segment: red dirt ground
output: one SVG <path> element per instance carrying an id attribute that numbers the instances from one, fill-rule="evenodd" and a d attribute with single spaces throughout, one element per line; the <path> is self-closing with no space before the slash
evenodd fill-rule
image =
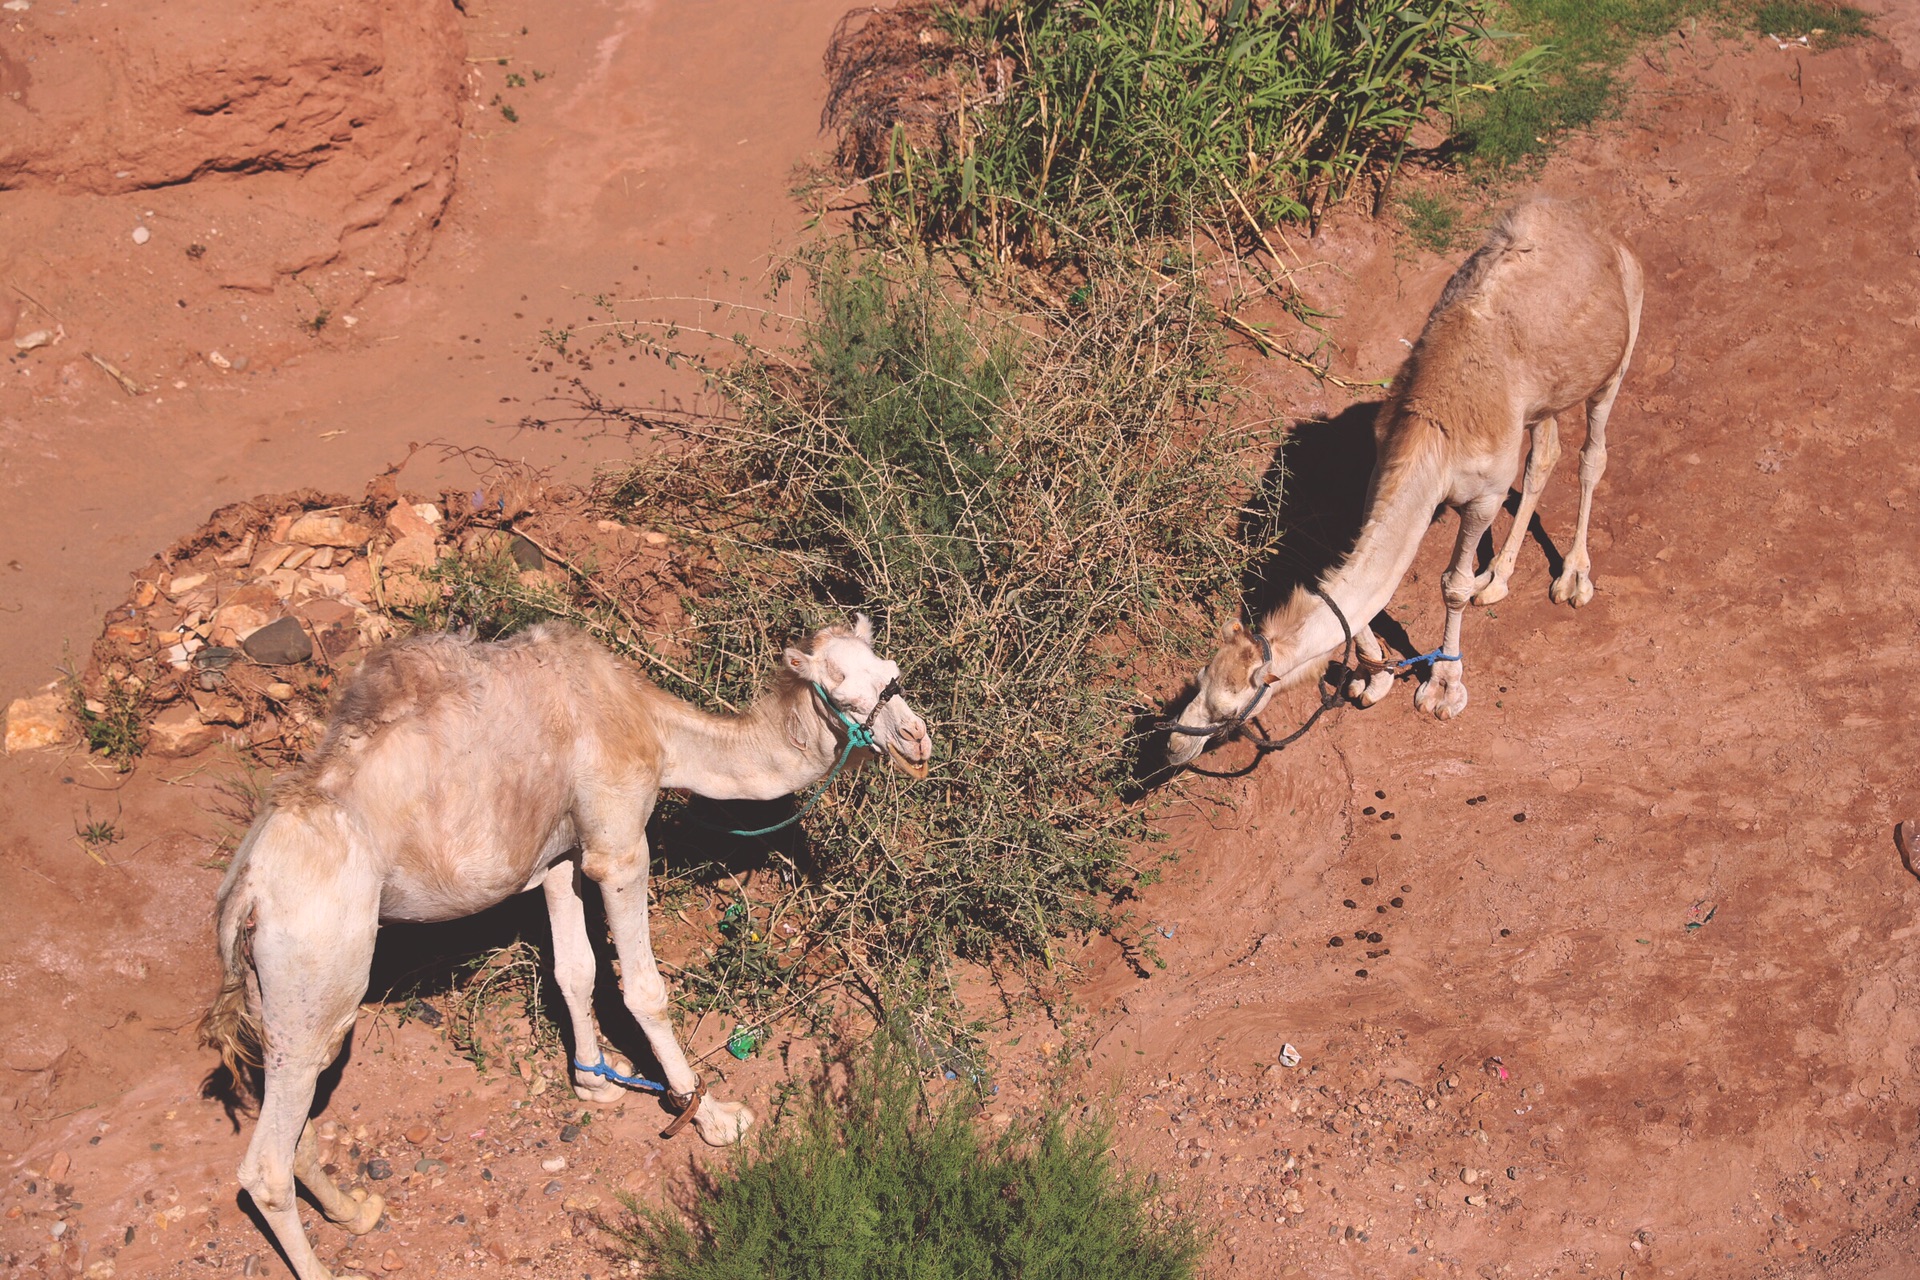
<path id="1" fill-rule="evenodd" d="M 1818 54 L 1696 32 L 1647 56 L 1626 119 L 1567 146 L 1534 185 L 1588 202 L 1637 246 L 1649 279 L 1643 338 L 1617 409 L 1594 523 L 1597 599 L 1577 614 L 1548 603 L 1543 549 L 1529 546 L 1511 599 L 1467 619 L 1472 707 L 1450 725 L 1417 716 L 1407 687 L 1369 712 L 1346 711 L 1243 782 L 1189 779 L 1168 826 L 1181 861 L 1140 906 L 1168 966 L 1142 978 L 1109 943 L 1093 944 L 1065 1031 L 1032 1018 L 995 1036 L 1001 1107 L 1020 1105 L 1066 1062 L 1114 1106 L 1128 1158 L 1166 1172 L 1218 1233 L 1211 1266 L 1221 1276 L 1645 1276 L 1891 1279 L 1919 1274 L 1919 888 L 1890 841 L 1912 798 L 1907 752 L 1920 496 L 1920 248 L 1914 106 L 1920 18 L 1904 8 L 1879 20 L 1885 38 Z M 838 6 L 606 7 L 467 6 L 464 58 L 502 54 L 553 75 L 507 91 L 500 66 L 466 61 L 457 173 L 439 228 L 316 336 L 296 327 L 315 302 L 291 276 L 256 294 L 143 285 L 125 228 L 153 207 L 152 250 L 188 260 L 158 201 L 190 226 L 219 222 L 239 185 L 285 174 L 219 174 L 151 192 L 0 191 L 8 280 L 63 316 L 64 343 L 10 364 L 0 389 L 9 646 L 0 661 L 7 697 L 47 680 L 65 638 L 82 652 L 131 571 L 226 500 L 276 488 L 353 489 L 419 438 L 483 444 L 576 474 L 613 445 L 500 428 L 553 389 L 538 330 L 583 318 L 595 289 L 753 297 L 762 256 L 803 224 L 785 190 L 793 164 L 818 148 L 819 59 Z M 0 983 L 0 1262 L 22 1274 L 285 1273 L 236 1200 L 233 1173 L 245 1138 L 198 1089 L 209 1064 L 190 1028 L 210 990 L 215 766 L 145 763 L 127 784 L 76 756 L 31 754 L 0 764 L 0 890 L 12 907 Z M 656 1109 L 630 1103 L 563 1143 L 554 1091 L 476 1074 L 435 1032 L 370 1010 L 326 1116 L 395 1169 L 387 1228 L 358 1242 L 319 1226 L 321 1254 L 346 1266 L 598 1277 L 618 1272 L 586 1217 L 621 1189 L 657 1195 L 695 1153 L 655 1139 Z M 1335 372 L 1356 382 L 1388 376 L 1458 257 L 1415 253 L 1387 227 L 1347 214 L 1298 248 L 1309 289 L 1337 313 Z M 1339 498 L 1365 427 L 1335 390 L 1249 356 L 1247 382 L 1308 425 L 1290 457 L 1295 487 Z M 1418 642 L 1436 634 L 1442 528 L 1388 612 Z M 690 392 L 641 364 L 590 374 L 603 389 L 635 400 Z M 206 365 L 204 336 L 259 335 L 245 374 Z M 728 1092 L 765 1101 L 781 1070 L 773 1054 L 730 1072 Z M 73 837 L 90 812 L 129 833 L 100 866 Z M 1569 536 L 1571 460 L 1543 504 L 1549 539 Z M 157 392 L 131 400 L 76 353 L 91 348 Z M 38 3 L 8 27 L 83 21 Z M 291 261 L 262 221 L 258 263 Z M 497 92 L 519 105 L 513 128 L 488 103 Z"/>

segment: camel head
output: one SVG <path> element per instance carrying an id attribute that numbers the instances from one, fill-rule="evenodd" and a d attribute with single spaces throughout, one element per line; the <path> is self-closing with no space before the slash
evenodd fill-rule
<path id="1" fill-rule="evenodd" d="M 1265 639 L 1236 620 L 1225 623 L 1219 631 L 1220 647 L 1196 679 L 1195 692 L 1169 727 L 1167 754 L 1170 765 L 1183 766 L 1197 757 L 1213 737 L 1230 732 L 1259 712 L 1269 700 L 1278 675 L 1271 670 L 1271 650 Z"/>
<path id="2" fill-rule="evenodd" d="M 821 713 L 840 712 L 869 729 L 877 747 L 894 767 L 915 779 L 927 777 L 934 743 L 924 722 L 898 690 L 899 665 L 876 654 L 871 646 L 873 630 L 867 615 L 857 613 L 853 627 L 833 626 L 819 631 L 807 650 L 790 647 L 783 652 L 786 666 L 796 676 L 821 690 L 832 703 L 832 709 L 815 706 Z M 833 715 L 835 736 L 844 737 L 846 730 L 838 715 Z"/>

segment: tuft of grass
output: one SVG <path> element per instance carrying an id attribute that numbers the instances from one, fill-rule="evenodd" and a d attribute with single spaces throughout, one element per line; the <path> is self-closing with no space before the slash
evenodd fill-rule
<path id="1" fill-rule="evenodd" d="M 912 237 L 969 241 L 996 255 L 1049 255 L 1061 232 L 1153 235 L 1184 230 L 1196 220 L 1237 240 L 1281 220 L 1310 218 L 1366 181 L 1383 183 L 1404 154 L 1409 130 L 1464 95 L 1528 81 L 1531 59 L 1490 60 L 1489 0 L 1315 0 L 1294 4 L 1255 4 L 1245 0 L 1009 0 L 974 11 L 940 3 L 933 13 L 953 42 L 945 73 L 953 77 L 957 101 L 935 126 L 909 130 L 896 112 L 837 86 L 842 128 L 891 130 L 884 140 L 842 140 L 842 155 L 866 156 L 876 205 L 894 228 Z M 850 55 L 872 61 L 872 53 L 849 39 Z"/>
<path id="2" fill-rule="evenodd" d="M 925 1096 L 908 1050 L 883 1037 L 871 1058 L 846 1062 L 847 1085 L 835 1092 L 824 1075 L 733 1164 L 708 1178 L 688 1216 L 627 1202 L 627 1217 L 608 1228 L 622 1249 L 660 1280 L 838 1280 L 846 1276 L 948 1280 L 986 1276 L 1055 1280 L 1126 1276 L 1133 1280 L 1184 1280 L 1195 1275 L 1202 1249 L 1196 1228 L 1155 1200 L 1143 1182 L 1113 1167 L 1109 1131 L 1100 1123 L 1069 1124 L 1059 1112 L 1012 1123 L 998 1137 L 982 1134 L 970 1096 L 958 1088 L 939 1101 Z"/>
<path id="3" fill-rule="evenodd" d="M 121 772 L 129 772 L 144 749 L 146 740 L 144 691 L 130 682 L 108 675 L 101 685 L 98 699 L 90 699 L 77 677 L 69 676 L 67 683 L 69 705 L 89 750 L 105 756 Z"/>
<path id="4" fill-rule="evenodd" d="M 1501 0 L 1500 20 L 1521 38 L 1511 47 L 1521 57 L 1532 58 L 1533 77 L 1500 85 L 1489 95 L 1463 98 L 1456 120 L 1456 149 L 1482 166 L 1505 167 L 1543 159 L 1558 136 L 1618 113 L 1627 92 L 1619 71 L 1627 56 L 1643 42 L 1672 32 L 1687 15 L 1714 13 L 1717 0 Z"/>
<path id="5" fill-rule="evenodd" d="M 1461 206 L 1445 196 L 1424 191 L 1412 191 L 1403 196 L 1400 203 L 1408 233 L 1420 247 L 1437 254 L 1447 253 L 1459 244 L 1463 231 Z"/>
<path id="6" fill-rule="evenodd" d="M 421 602 L 393 607 L 388 611 L 414 630 L 435 631 L 470 629 L 481 639 L 495 639 L 551 618 L 571 618 L 573 613 L 560 589 L 539 580 L 526 581 L 508 549 L 509 535 L 501 531 L 470 554 L 446 555 L 418 575 L 427 597 Z"/>
<path id="7" fill-rule="evenodd" d="M 1787 39 L 1810 36 L 1822 49 L 1872 34 L 1869 14 L 1850 5 L 1786 0 L 1768 0 L 1753 7 L 1745 25 L 1755 32 Z"/>

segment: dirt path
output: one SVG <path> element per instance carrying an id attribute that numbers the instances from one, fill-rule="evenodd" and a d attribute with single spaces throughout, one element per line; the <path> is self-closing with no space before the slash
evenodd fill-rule
<path id="1" fill-rule="evenodd" d="M 1166 968 L 1144 978 L 1106 945 L 1093 948 L 1071 1060 L 1118 1099 L 1124 1151 L 1180 1183 L 1218 1229 L 1220 1274 L 1272 1276 L 1908 1276 L 1916 1237 L 1916 900 L 1888 834 L 1911 800 L 1904 668 L 1915 639 L 1920 310 L 1914 99 L 1920 19 L 1902 10 L 1875 41 L 1816 56 L 1696 35 L 1647 60 L 1628 119 L 1566 149 L 1538 185 L 1593 202 L 1635 242 L 1650 277 L 1645 332 L 1618 411 L 1593 534 L 1599 597 L 1578 614 L 1548 604 L 1542 548 L 1529 547 L 1510 600 L 1468 617 L 1470 711 L 1448 726 L 1415 715 L 1410 690 L 1333 723 L 1243 783 L 1194 782 L 1172 829 L 1180 867 L 1140 908 Z M 356 325 L 303 333 L 291 303 L 262 340 L 262 371 L 213 372 L 165 293 L 42 292 L 109 263 L 105 246 L 63 246 L 77 270 L 24 287 L 102 327 L 144 381 L 176 372 L 189 387 L 131 401 L 64 349 L 0 389 L 4 617 L 0 690 L 44 680 L 64 638 L 82 645 L 130 569 L 225 500 L 280 487 L 354 488 L 418 439 L 476 442 L 578 470 L 605 444 L 502 430 L 556 383 L 537 361 L 540 328 L 578 318 L 582 291 L 753 294 L 762 253 L 801 220 L 785 193 L 792 164 L 818 146 L 819 53 L 840 5 L 468 7 L 469 56 L 501 53 L 553 75 L 529 85 L 514 129 L 490 105 L 501 69 L 474 63 L 456 190 L 430 252 L 406 279 L 353 302 Z M 208 1064 L 190 1030 L 213 979 L 206 933 L 219 769 L 144 768 L 127 789 L 77 759 L 35 756 L 0 763 L 0 892 L 12 906 L 0 988 L 0 1265 L 21 1274 L 284 1274 L 233 1193 L 242 1138 L 198 1088 Z M 367 1268 L 605 1276 L 612 1270 L 589 1218 L 621 1189 L 656 1195 L 690 1153 L 652 1138 L 654 1110 L 633 1106 L 574 1131 L 558 1090 L 478 1077 L 435 1030 L 369 1014 L 329 1110 L 342 1167 L 386 1161 L 389 1223 L 361 1242 L 319 1226 L 322 1256 Z M 1381 228 L 1349 218 L 1301 250 L 1346 272 L 1324 278 L 1349 378 L 1386 377 L 1457 259 L 1410 255 Z M 1287 368 L 1255 365 L 1248 379 L 1300 415 L 1326 414 L 1290 455 L 1297 483 L 1352 487 L 1362 419 Z M 1002 1106 L 1032 1096 L 1062 1048 L 1038 1031 L 1002 1049 Z M 1389 612 L 1418 641 L 1437 630 L 1438 533 Z M 688 392 L 639 362 L 594 377 L 631 400 Z M 90 813 L 129 832 L 96 863 L 72 835 Z M 1568 536 L 1571 461 L 1544 502 L 1550 538 Z M 728 1086 L 764 1097 L 778 1067 L 761 1059 Z M 53 225 L 4 193 L 2 217 Z"/>
<path id="2" fill-rule="evenodd" d="M 1233 1269 L 1266 1276 L 1911 1274 L 1920 1159 L 1914 1081 L 1920 1073 L 1920 882 L 1899 863 L 1891 826 L 1918 809 L 1906 746 L 1919 704 L 1902 674 L 1915 643 L 1916 572 L 1920 319 L 1913 96 L 1920 46 L 1911 16 L 1888 24 L 1893 40 L 1815 56 L 1694 38 L 1649 59 L 1628 121 L 1569 147 L 1539 179 L 1542 191 L 1589 200 L 1634 242 L 1649 273 L 1645 331 L 1617 413 L 1595 523 L 1600 597 L 1578 614 L 1549 603 L 1543 549 L 1530 545 L 1510 600 L 1470 612 L 1465 639 L 1473 701 L 1463 720 L 1443 725 L 1414 712 L 1409 686 L 1235 786 L 1194 782 L 1192 816 L 1177 826 L 1183 873 L 1145 903 L 1170 969 L 1145 980 L 1107 955 L 1086 997 L 1101 1009 L 1091 1071 L 1119 1083 L 1128 1144 L 1152 1168 L 1184 1165 Z M 1316 247 L 1353 273 L 1333 294 L 1350 377 L 1387 377 L 1442 285 L 1451 263 L 1401 259 L 1361 228 Z M 1450 519 L 1437 529 L 1389 612 L 1423 650 L 1435 635 Z M 1369 446 L 1351 413 L 1289 459 L 1298 470 Z M 1548 538 L 1564 547 L 1577 488 L 1570 463 L 1547 492 Z M 1288 1041 L 1302 1054 L 1293 1071 L 1273 1066 Z"/>

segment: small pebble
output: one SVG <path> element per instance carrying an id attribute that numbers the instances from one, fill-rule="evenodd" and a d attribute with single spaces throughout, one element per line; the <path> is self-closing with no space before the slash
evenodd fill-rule
<path id="1" fill-rule="evenodd" d="M 1340 936 L 1335 936 L 1329 939 L 1328 947 L 1340 947 L 1344 946 L 1345 939 Z"/>
<path id="2" fill-rule="evenodd" d="M 1355 931 L 1353 935 L 1356 940 L 1364 941 L 1368 931 L 1364 929 L 1360 929 Z"/>
<path id="3" fill-rule="evenodd" d="M 144 226 L 136 226 L 131 233 L 131 238 L 136 245 L 144 245 L 149 241 L 151 234 L 148 228 Z"/>
<path id="4" fill-rule="evenodd" d="M 1510 937 L 1510 930 L 1506 928 L 1502 928 L 1500 931 L 1500 937 Z"/>
<path id="5" fill-rule="evenodd" d="M 397 1251 L 389 1248 L 383 1253 L 380 1264 L 383 1270 L 390 1272 L 396 1272 L 403 1269 L 406 1264 Z"/>
<path id="6" fill-rule="evenodd" d="M 550 1196 L 559 1194 L 563 1189 L 562 1183 L 558 1180 L 553 1180 L 547 1184 L 543 1189 L 543 1194 Z"/>
<path id="7" fill-rule="evenodd" d="M 1356 969 L 1355 973 L 1356 977 L 1364 979 L 1369 976 L 1367 968 Z"/>
<path id="8" fill-rule="evenodd" d="M 1369 816 L 1376 814 L 1376 807 L 1370 805 L 1363 808 L 1363 814 Z"/>
<path id="9" fill-rule="evenodd" d="M 1383 935 L 1378 932 L 1370 932 L 1367 938 L 1368 942 L 1377 944 L 1383 940 Z"/>
<path id="10" fill-rule="evenodd" d="M 1404 898 L 1395 895 L 1390 901 L 1390 905 L 1395 908 L 1402 908 L 1404 905 Z"/>
<path id="11" fill-rule="evenodd" d="M 563 1156 L 555 1156 L 541 1162 L 542 1169 L 550 1174 L 562 1171 L 567 1167 L 567 1159 Z"/>
<path id="12" fill-rule="evenodd" d="M 375 1158 L 367 1161 L 363 1167 L 363 1171 L 368 1180 L 379 1181 L 391 1178 L 393 1173 L 391 1165 L 386 1159 Z"/>
<path id="13" fill-rule="evenodd" d="M 1377 799 L 1385 799 L 1386 793 L 1382 790 L 1376 790 L 1375 795 Z"/>
<path id="14" fill-rule="evenodd" d="M 1518 1174 L 1517 1168 L 1513 1166 L 1506 1167 L 1505 1173 L 1509 1180 L 1517 1180 Z"/>
<path id="15" fill-rule="evenodd" d="M 432 1133 L 430 1126 L 423 1123 L 417 1123 L 405 1130 L 405 1138 L 414 1145 L 420 1145 L 426 1142 Z"/>
<path id="16" fill-rule="evenodd" d="M 570 1123 L 562 1126 L 559 1135 L 561 1142 L 573 1143 L 581 1134 L 581 1125 Z"/>
<path id="17" fill-rule="evenodd" d="M 1361 883 L 1365 886 L 1372 886 L 1375 882 L 1374 876 L 1362 877 Z"/>
<path id="18" fill-rule="evenodd" d="M 1402 893 L 1409 893 L 1413 890 L 1410 884 L 1402 884 L 1400 887 Z"/>
<path id="19" fill-rule="evenodd" d="M 1376 912 L 1383 914 L 1387 911 L 1387 907 L 1383 905 L 1376 905 Z"/>
<path id="20" fill-rule="evenodd" d="M 1353 899 L 1343 899 L 1343 906 L 1350 909 L 1356 908 L 1358 903 Z"/>
<path id="21" fill-rule="evenodd" d="M 1486 1199 L 1485 1195 L 1475 1194 L 1471 1194 L 1465 1197 L 1466 1203 L 1475 1207 L 1481 1207 L 1485 1205 Z"/>
<path id="22" fill-rule="evenodd" d="M 415 1163 L 414 1171 L 424 1174 L 431 1174 L 441 1172 L 448 1167 L 445 1162 L 432 1158 L 423 1158 Z"/>
<path id="23" fill-rule="evenodd" d="M 1393 811 L 1385 811 L 1380 814 L 1381 819 L 1385 821 L 1394 819 L 1396 815 Z"/>
<path id="24" fill-rule="evenodd" d="M 1527 821 L 1527 815 L 1523 812 L 1513 814 L 1513 821 L 1517 823 L 1523 823 Z"/>

